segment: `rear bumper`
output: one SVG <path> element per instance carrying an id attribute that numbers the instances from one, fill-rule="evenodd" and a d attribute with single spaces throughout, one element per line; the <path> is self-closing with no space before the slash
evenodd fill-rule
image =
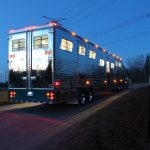
<path id="1" fill-rule="evenodd" d="M 56 101 L 55 96 L 53 100 L 49 99 L 46 94 L 48 92 L 53 92 L 54 94 L 54 88 L 48 89 L 29 89 L 31 90 L 25 89 L 16 89 L 12 88 L 14 89 L 9 89 L 9 101 L 14 102 L 32 102 L 39 103 L 37 102 L 41 103 L 54 104 L 58 102 Z M 13 97 L 10 96 L 10 92 L 14 92 L 17 94 Z"/>

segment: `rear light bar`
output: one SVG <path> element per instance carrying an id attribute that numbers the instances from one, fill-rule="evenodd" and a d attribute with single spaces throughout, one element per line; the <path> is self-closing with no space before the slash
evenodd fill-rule
<path id="1" fill-rule="evenodd" d="M 46 95 L 47 99 L 54 100 L 54 93 L 52 92 L 47 92 Z"/>
<path id="2" fill-rule="evenodd" d="M 16 96 L 16 92 L 14 91 L 10 91 L 9 94 L 10 99 L 11 98 L 15 98 Z"/>

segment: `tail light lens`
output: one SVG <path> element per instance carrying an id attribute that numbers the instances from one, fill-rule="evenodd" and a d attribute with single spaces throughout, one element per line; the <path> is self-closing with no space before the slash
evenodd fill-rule
<path id="1" fill-rule="evenodd" d="M 47 92 L 46 95 L 47 99 L 54 100 L 54 93 L 52 92 Z"/>
<path id="2" fill-rule="evenodd" d="M 10 91 L 9 94 L 10 99 L 11 98 L 15 98 L 16 96 L 16 92 L 14 91 Z"/>
<path id="3" fill-rule="evenodd" d="M 55 81 L 54 86 L 57 86 L 55 87 L 60 86 L 60 82 L 59 81 Z"/>

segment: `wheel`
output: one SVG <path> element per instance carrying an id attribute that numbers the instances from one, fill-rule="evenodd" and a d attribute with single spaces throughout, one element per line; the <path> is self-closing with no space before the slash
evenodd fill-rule
<path id="1" fill-rule="evenodd" d="M 87 102 L 89 103 L 93 101 L 93 92 L 89 91 L 88 90 L 87 97 Z"/>
<path id="2" fill-rule="evenodd" d="M 84 105 L 86 101 L 85 93 L 81 92 L 80 94 L 79 92 L 78 104 L 80 105 Z"/>

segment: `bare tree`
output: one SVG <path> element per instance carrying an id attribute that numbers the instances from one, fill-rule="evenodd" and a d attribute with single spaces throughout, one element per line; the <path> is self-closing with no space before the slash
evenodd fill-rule
<path id="1" fill-rule="evenodd" d="M 145 69 L 145 73 L 146 81 L 148 81 L 150 76 L 150 55 L 147 55 L 144 69 Z"/>
<path id="2" fill-rule="evenodd" d="M 137 55 L 136 57 L 128 58 L 127 63 L 128 67 L 127 72 L 128 76 L 132 81 L 133 82 L 145 82 L 146 79 L 145 74 L 144 68 L 145 64 L 145 56 L 143 55 Z"/>

